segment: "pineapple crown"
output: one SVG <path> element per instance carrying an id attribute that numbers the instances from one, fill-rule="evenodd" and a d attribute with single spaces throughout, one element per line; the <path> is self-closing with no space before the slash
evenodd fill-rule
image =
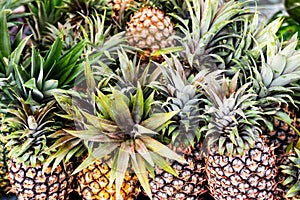
<path id="1" fill-rule="evenodd" d="M 43 151 L 45 149 L 51 144 L 51 141 L 47 139 L 47 136 L 59 129 L 64 125 L 60 122 L 58 118 L 53 112 L 58 111 L 55 105 L 55 100 L 51 101 L 44 105 L 39 107 L 32 107 L 24 102 L 22 98 L 17 97 L 20 104 L 18 105 L 14 104 L 12 108 L 8 108 L 6 111 L 7 113 L 3 121 L 3 124 L 10 128 L 11 132 L 5 138 L 7 141 L 6 147 L 10 148 L 8 156 L 15 159 L 16 162 L 23 163 L 34 166 L 39 162 L 44 162 L 46 155 Z"/>
<path id="2" fill-rule="evenodd" d="M 70 96 L 66 98 L 60 94 L 56 96 L 59 103 L 65 110 L 68 114 L 62 117 L 74 120 L 78 130 L 64 130 L 64 135 L 54 144 L 54 148 L 59 147 L 58 153 L 50 157 L 49 164 L 53 159 L 57 164 L 62 157 L 71 157 L 67 154 L 78 150 L 76 143 L 80 142 L 86 144 L 82 148 L 88 149 L 88 157 L 75 169 L 74 174 L 85 168 L 92 163 L 106 156 L 110 155 L 113 159 L 110 183 L 116 182 L 117 200 L 120 194 L 120 189 L 126 172 L 128 167 L 132 167 L 140 182 L 148 195 L 151 196 L 151 192 L 148 180 L 148 170 L 152 172 L 154 164 L 175 175 L 177 175 L 164 158 L 177 160 L 184 162 L 183 158 L 178 155 L 155 138 L 163 128 L 165 128 L 170 123 L 170 119 L 178 112 L 176 111 L 165 113 L 157 112 L 153 109 L 154 99 L 154 92 L 146 100 L 140 85 L 138 85 L 135 94 L 128 96 L 120 91 L 113 88 L 111 89 L 112 93 L 105 94 L 98 90 L 92 96 L 90 106 L 74 105 L 74 101 L 70 100 Z M 57 132 L 57 137 L 62 132 Z M 62 145 L 58 143 L 64 141 Z"/>
<path id="3" fill-rule="evenodd" d="M 300 80 L 300 66 L 297 61 L 299 58 L 300 50 L 296 50 L 297 42 L 297 35 L 295 35 L 288 41 L 285 44 L 278 39 L 271 37 L 272 33 L 265 44 L 265 48 L 260 50 L 261 55 L 260 60 L 254 59 L 252 60 L 253 64 L 250 69 L 252 73 L 250 77 L 253 83 L 252 88 L 258 94 L 257 99 L 266 117 L 265 119 L 270 130 L 273 130 L 272 123 L 266 121 L 275 118 L 288 124 L 292 127 L 290 116 L 280 110 L 280 106 L 285 105 L 291 105 L 297 108 L 297 98 L 293 95 L 297 94 L 300 88 L 298 84 L 294 84 Z M 250 53 L 254 55 L 255 51 Z"/>
<path id="4" fill-rule="evenodd" d="M 287 165 L 280 165 L 281 171 L 285 176 L 285 179 L 282 184 L 284 186 L 288 185 L 292 185 L 288 190 L 285 197 L 288 198 L 290 198 L 295 197 L 300 195 L 299 181 L 300 175 L 300 149 L 299 151 L 296 147 L 294 151 L 294 152 L 290 154 L 289 158 L 288 156 L 289 162 L 289 164 Z"/>
<path id="5" fill-rule="evenodd" d="M 114 70 L 108 67 L 102 66 L 104 65 L 98 66 L 93 64 L 92 69 L 93 67 L 93 73 L 95 77 L 101 77 L 99 78 L 94 78 L 100 80 L 99 87 L 106 90 L 106 91 L 110 90 L 110 85 L 111 85 L 125 93 L 129 94 L 136 90 L 138 84 L 141 86 L 145 93 L 150 94 L 158 84 L 157 80 L 161 72 L 150 62 L 147 64 L 142 63 L 137 54 L 134 54 L 132 58 L 124 49 L 122 49 L 117 51 L 117 57 L 118 55 L 117 63 L 118 69 Z M 92 76 L 87 76 L 88 78 Z"/>
<path id="6" fill-rule="evenodd" d="M 300 50 L 296 50 L 297 42 L 297 35 L 294 35 L 287 43 L 284 47 L 283 44 L 277 40 L 275 42 L 272 40 L 267 43 L 267 49 L 266 54 L 261 53 L 261 62 L 260 66 L 253 66 L 253 85 L 254 89 L 258 95 L 258 97 L 265 104 L 269 102 L 282 102 L 286 103 L 287 100 L 293 103 L 293 101 L 290 95 L 296 88 L 290 84 L 300 79 L 300 65 L 297 61 L 300 55 Z"/>
<path id="7" fill-rule="evenodd" d="M 261 131 L 259 128 L 259 121 L 262 120 L 261 113 L 257 106 L 256 95 L 252 90 L 251 92 L 250 82 L 238 87 L 238 80 L 239 72 L 230 80 L 223 77 L 221 84 L 218 79 L 215 79 L 206 77 L 205 84 L 201 84 L 207 97 L 211 101 L 211 105 L 207 106 L 207 112 L 211 117 L 205 137 L 204 146 L 204 154 L 212 147 L 217 148 L 220 154 L 231 154 L 235 155 L 238 154 L 242 155 L 244 151 L 249 149 L 255 145 Z"/>
<path id="8" fill-rule="evenodd" d="M 27 23 L 30 28 L 30 30 L 32 33 L 32 42 L 36 46 L 41 50 L 44 50 L 44 47 L 49 46 L 49 44 L 46 39 L 47 37 L 48 31 L 47 29 L 49 24 L 53 25 L 62 20 L 66 17 L 65 16 L 62 8 L 64 4 L 64 0 L 43 0 L 35 1 L 35 0 L 26 4 L 27 9 L 31 12 L 26 17 Z"/>
<path id="9" fill-rule="evenodd" d="M 229 51 L 233 50 L 222 41 L 232 37 L 238 37 L 231 32 L 226 33 L 225 29 L 232 23 L 241 20 L 240 16 L 249 12 L 243 6 L 246 4 L 238 1 L 231 1 L 220 4 L 219 0 L 209 0 L 205 1 L 201 0 L 192 0 L 192 3 L 187 0 L 187 7 L 189 11 L 191 20 L 177 19 L 180 20 L 182 25 L 178 25 L 184 36 L 180 35 L 177 39 L 184 46 L 184 51 L 180 54 L 182 58 L 186 59 L 190 66 L 200 70 L 204 68 L 216 68 L 219 63 L 225 64 L 221 56 L 217 53 L 219 49 L 225 49 Z M 190 20 L 191 24 L 188 24 Z"/>
<path id="10" fill-rule="evenodd" d="M 164 77 L 165 84 L 162 84 L 159 90 L 166 99 L 162 106 L 167 112 L 174 111 L 178 111 L 178 113 L 173 117 L 176 122 L 171 124 L 167 131 L 167 137 L 171 137 L 171 143 L 176 146 L 184 144 L 182 145 L 186 146 L 191 145 L 193 146 L 195 142 L 199 141 L 201 134 L 201 127 L 203 127 L 205 123 L 205 117 L 203 109 L 205 100 L 195 84 L 195 81 L 205 74 L 203 72 L 198 74 L 194 77 L 187 78 L 185 73 L 185 69 L 178 59 L 172 54 L 170 59 L 167 56 L 163 55 L 166 64 L 157 64 L 160 68 Z"/>

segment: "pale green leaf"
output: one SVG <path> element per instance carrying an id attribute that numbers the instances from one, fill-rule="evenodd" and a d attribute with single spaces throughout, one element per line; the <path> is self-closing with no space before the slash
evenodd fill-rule
<path id="1" fill-rule="evenodd" d="M 137 152 L 137 153 L 141 155 L 143 159 L 144 159 L 152 166 L 154 166 L 154 163 L 148 150 L 144 143 L 139 139 L 135 139 L 137 140 L 134 140 L 135 144 L 135 149 Z"/>
<path id="2" fill-rule="evenodd" d="M 270 63 L 270 66 L 272 69 L 274 77 L 274 79 L 280 76 L 283 72 L 286 66 L 287 61 L 285 56 L 280 54 L 276 54 L 272 59 Z"/>
<path id="3" fill-rule="evenodd" d="M 109 137 L 104 133 L 97 129 L 93 130 L 69 130 L 65 129 L 64 131 L 70 134 L 83 140 L 98 142 L 106 142 L 110 143 L 111 142 L 115 142 L 115 140 Z"/>
<path id="4" fill-rule="evenodd" d="M 135 174 L 136 174 L 141 185 L 148 196 L 149 197 L 151 197 L 150 199 L 152 199 L 152 192 L 151 191 L 149 182 L 148 177 L 148 172 L 147 172 L 144 159 L 139 155 L 136 155 L 136 161 L 132 160 L 132 164 Z"/>
<path id="5" fill-rule="evenodd" d="M 262 79 L 265 86 L 267 87 L 272 83 L 273 77 L 273 72 L 271 68 L 268 64 L 264 63 L 262 64 L 261 75 Z"/>
<path id="6" fill-rule="evenodd" d="M 120 91 L 114 89 L 112 90 L 113 94 L 113 97 L 114 99 L 112 103 L 112 108 L 110 109 L 113 109 L 112 114 L 113 112 L 115 122 L 121 127 L 126 130 L 129 127 L 133 127 L 134 124 L 131 113 L 127 104 L 123 97 L 124 93 L 123 95 Z"/>
<path id="7" fill-rule="evenodd" d="M 143 116 L 144 110 L 144 101 L 143 92 L 141 87 L 139 83 L 136 90 L 136 93 L 133 100 L 133 104 L 132 115 L 133 119 L 136 124 L 139 124 Z"/>
<path id="8" fill-rule="evenodd" d="M 152 158 L 154 162 L 158 167 L 171 174 L 175 176 L 179 176 L 178 175 L 175 170 L 171 167 L 167 160 L 162 157 L 159 155 L 153 152 L 150 152 Z"/>
<path id="9" fill-rule="evenodd" d="M 147 148 L 151 151 L 160 155 L 161 156 L 174 160 L 176 160 L 179 162 L 185 163 L 186 162 L 184 158 L 173 151 L 165 145 L 150 137 L 145 135 L 142 135 L 140 138 L 144 143 Z"/>
<path id="10" fill-rule="evenodd" d="M 120 147 L 118 155 L 118 159 L 116 169 L 116 177 L 115 181 L 116 189 L 116 199 L 121 199 L 121 195 L 120 193 L 123 181 L 124 181 L 125 174 L 127 170 L 129 163 L 130 153 L 129 155 L 129 151 L 131 150 L 127 149 L 131 147 L 127 145 L 127 142 L 123 142 Z M 114 180 L 110 179 L 110 183 Z"/>
<path id="11" fill-rule="evenodd" d="M 100 146 L 96 148 L 92 149 L 92 151 L 88 157 L 76 168 L 72 174 L 76 174 L 87 167 L 89 165 L 93 163 L 92 161 L 101 160 L 101 158 L 102 158 L 112 153 L 115 149 L 119 147 L 119 143 L 108 143 L 106 144 L 100 144 Z M 112 168 L 113 170 L 113 167 Z"/>
<path id="12" fill-rule="evenodd" d="M 152 115 L 152 116 L 145 120 L 141 122 L 141 125 L 151 130 L 160 131 L 163 127 L 163 125 L 167 122 L 180 111 L 178 110 L 176 111 L 174 111 L 166 113 L 156 113 Z"/>

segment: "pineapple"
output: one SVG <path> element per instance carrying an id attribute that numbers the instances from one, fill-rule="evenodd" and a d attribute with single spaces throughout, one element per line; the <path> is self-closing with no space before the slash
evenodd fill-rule
<path id="1" fill-rule="evenodd" d="M 20 105 L 13 108 L 7 108 L 7 116 L 5 117 L 5 121 L 12 130 L 10 134 L 6 138 L 7 141 L 6 146 L 9 150 L 8 156 L 11 158 L 8 162 L 9 172 L 8 177 L 12 186 L 11 192 L 15 192 L 19 200 L 26 199 L 68 199 L 68 196 L 71 191 L 71 186 L 73 179 L 71 175 L 72 171 L 72 166 L 58 166 L 54 168 L 50 167 L 43 171 L 42 168 L 43 163 L 47 155 L 44 154 L 44 150 L 52 141 L 47 140 L 47 136 L 52 133 L 57 129 L 63 126 L 63 122 L 58 119 L 54 114 L 55 111 L 59 111 L 55 106 L 55 101 L 51 101 L 44 106 L 36 108 L 26 104 L 22 98 L 18 98 Z"/>
<path id="2" fill-rule="evenodd" d="M 212 195 L 216 200 L 229 199 L 252 199 L 267 200 L 275 199 L 274 194 L 277 185 L 276 180 L 277 172 L 276 159 L 273 148 L 266 145 L 260 134 L 260 121 L 263 121 L 260 110 L 257 106 L 256 95 L 249 88 L 251 82 L 244 84 L 239 88 L 237 84 L 239 74 L 238 73 L 230 80 L 223 78 L 222 83 L 210 78 L 205 80 L 206 84 L 202 84 L 206 94 L 212 105 L 207 107 L 207 112 L 210 113 L 211 117 L 205 137 L 203 152 L 206 157 L 206 170 L 209 188 Z"/>
<path id="3" fill-rule="evenodd" d="M 141 8 L 130 17 L 130 21 L 127 24 L 126 31 L 126 35 L 128 38 L 128 44 L 131 46 L 136 47 L 142 50 L 141 58 L 150 58 L 151 54 L 160 49 L 173 46 L 175 41 L 173 38 L 174 34 L 174 25 L 169 16 L 165 15 L 164 11 L 153 7 L 146 6 Z"/>
<path id="4" fill-rule="evenodd" d="M 203 159 L 200 154 L 201 147 L 197 144 L 192 147 L 188 147 L 182 148 L 178 147 L 172 149 L 177 153 L 182 155 L 187 162 L 188 163 L 182 164 L 176 161 L 169 161 L 170 165 L 175 171 L 178 175 L 177 177 L 168 172 L 164 171 L 159 168 L 155 167 L 155 176 L 150 178 L 150 184 L 153 195 L 154 200 L 180 199 L 201 199 L 201 195 L 207 192 L 209 190 L 205 187 L 207 186 L 207 181 L 205 173 L 205 164 Z"/>
<path id="5" fill-rule="evenodd" d="M 44 179 L 48 179 L 49 173 L 45 174 L 41 171 L 42 169 L 44 158 L 40 153 L 44 151 L 51 142 L 46 140 L 46 135 L 59 126 L 52 121 L 42 121 L 48 119 L 47 115 L 54 118 L 54 112 L 59 112 L 59 109 L 55 110 L 51 108 L 53 105 L 53 91 L 60 89 L 68 89 L 73 87 L 74 81 L 81 72 L 81 63 L 78 59 L 85 45 L 85 41 L 81 41 L 69 50 L 62 54 L 62 45 L 63 41 L 60 37 L 56 39 L 44 57 L 41 54 L 34 46 L 29 54 L 30 59 L 22 58 L 22 52 L 27 46 L 30 36 L 21 39 L 22 34 L 18 34 L 19 43 L 14 43 L 18 46 L 12 50 L 8 48 L 4 50 L 1 49 L 1 66 L 1 90 L 5 91 L 1 95 L 1 106 L 4 105 L 0 112 L 5 115 L 4 120 L 8 127 L 9 132 L 5 138 L 8 142 L 5 147 L 9 150 L 10 163 L 9 166 L 10 176 L 9 176 L 12 187 L 11 191 L 16 193 L 20 199 L 26 199 L 33 198 L 32 195 L 41 195 L 46 197 L 67 199 L 72 180 L 70 167 L 65 170 L 63 166 L 52 168 L 55 174 L 61 174 L 61 177 L 54 177 L 55 182 L 38 183 Z M 25 172 L 29 171 L 42 175 L 32 177 L 33 174 L 26 175 Z M 39 185 L 48 188 L 54 187 L 52 191 L 39 188 Z M 62 191 L 57 191 L 57 186 L 61 187 Z M 35 130 L 36 127 L 41 130 Z M 36 123 L 37 120 L 40 124 Z"/>
<path id="6" fill-rule="evenodd" d="M 174 175 L 177 175 L 164 158 L 164 157 L 182 162 L 185 160 L 180 156 L 154 138 L 160 131 L 170 123 L 169 120 L 178 112 L 160 112 L 156 109 L 152 110 L 154 101 L 154 91 L 146 99 L 139 83 L 136 88 L 126 95 L 120 91 L 113 88 L 106 94 L 95 88 L 95 81 L 91 72 L 89 65 L 86 65 L 86 77 L 88 85 L 87 94 L 83 97 L 73 92 L 71 94 L 65 93 L 56 95 L 57 100 L 67 112 L 66 118 L 75 120 L 76 130 L 72 130 L 66 129 L 53 135 L 53 137 L 60 137 L 57 141 L 50 149 L 60 148 L 59 153 L 50 156 L 49 164 L 53 161 L 59 163 L 61 157 L 80 156 L 85 156 L 81 152 L 88 150 L 88 155 L 80 165 L 75 169 L 74 174 L 77 174 L 78 186 L 78 193 L 85 199 L 134 199 L 138 194 L 139 188 L 139 184 L 143 187 L 148 196 L 152 196 L 148 180 L 148 175 L 147 170 L 152 172 L 155 165 L 160 167 Z M 68 142 L 61 143 L 63 140 Z"/>
<path id="7" fill-rule="evenodd" d="M 300 79 L 299 63 L 294 61 L 299 58 L 299 50 L 296 50 L 297 42 L 296 35 L 288 41 L 285 47 L 278 39 L 274 41 L 271 38 L 268 42 L 267 47 L 268 51 L 266 57 L 262 57 L 260 62 L 256 62 L 259 64 L 254 64 L 252 68 L 253 70 L 254 83 L 253 87 L 258 95 L 258 98 L 263 110 L 266 115 L 266 119 L 270 121 L 268 129 L 267 127 L 263 128 L 264 134 L 268 136 L 269 144 L 276 146 L 276 154 L 280 154 L 288 151 L 288 147 L 297 141 L 299 137 L 299 123 L 295 114 L 297 112 L 296 109 L 295 103 L 292 97 L 293 93 L 297 90 L 298 86 L 294 86 L 291 84 Z"/>
<path id="8" fill-rule="evenodd" d="M 117 63 L 117 69 L 106 68 L 102 66 L 98 67 L 99 66 L 92 66 L 95 68 L 94 72 L 95 76 L 99 76 L 98 80 L 100 81 L 99 87 L 103 90 L 110 90 L 108 86 L 112 86 L 117 89 L 125 93 L 129 94 L 136 90 L 137 85 L 140 84 L 142 88 L 146 94 L 150 94 L 159 84 L 158 80 L 161 73 L 157 66 L 152 63 L 144 63 L 139 59 L 137 54 L 131 55 L 122 49 L 122 51 L 118 51 L 117 56 L 118 56 Z"/>
<path id="9" fill-rule="evenodd" d="M 285 199 L 294 199 L 292 200 L 300 199 L 299 179 L 300 173 L 299 161 L 300 157 L 300 152 L 299 150 L 295 148 L 295 150 L 283 155 L 282 156 L 280 164 L 279 177 L 279 184 L 277 189 L 280 197 L 285 197 Z"/>
<path id="10" fill-rule="evenodd" d="M 173 117 L 174 123 L 169 126 L 169 131 L 166 131 L 165 140 L 168 140 L 169 146 L 186 159 L 187 163 L 181 164 L 179 162 L 170 160 L 169 162 L 172 167 L 177 173 L 178 177 L 173 176 L 173 175 L 158 168 L 155 168 L 155 177 L 151 177 L 150 184 L 154 199 L 196 199 L 207 191 L 206 185 L 205 164 L 203 159 L 200 154 L 201 145 L 199 140 L 201 132 L 201 128 L 204 127 L 205 123 L 203 112 L 200 108 L 204 107 L 202 102 L 201 95 L 194 84 L 195 79 L 189 79 L 185 76 L 184 67 L 174 55 L 171 59 L 164 56 L 168 66 L 161 64 L 158 65 L 163 72 L 165 83 L 161 88 L 163 88 L 161 92 L 167 100 L 162 107 L 167 111 L 178 111 L 178 113 Z M 198 80 L 201 76 L 196 76 Z"/>
<path id="11" fill-rule="evenodd" d="M 109 186 L 109 182 L 111 174 L 111 158 L 108 157 L 107 159 L 101 159 L 101 161 L 96 161 L 88 166 L 78 173 L 77 178 L 78 190 L 81 195 L 84 199 L 91 199 L 95 200 L 102 199 L 115 199 L 116 191 L 116 185 Z M 122 184 L 120 192 L 123 199 L 136 199 L 136 197 L 139 193 L 139 187 L 140 185 L 137 177 L 134 173 L 127 171 L 125 174 L 123 183 Z"/>

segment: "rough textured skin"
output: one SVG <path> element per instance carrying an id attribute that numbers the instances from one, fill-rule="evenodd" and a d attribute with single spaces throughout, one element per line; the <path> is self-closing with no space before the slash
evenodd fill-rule
<path id="1" fill-rule="evenodd" d="M 96 161 L 85 169 L 78 173 L 77 178 L 78 188 L 78 192 L 83 199 L 88 200 L 105 200 L 103 199 L 115 200 L 116 198 L 115 183 L 110 188 L 109 184 L 110 174 L 111 169 L 107 163 L 105 162 Z M 137 176 L 131 173 L 127 172 L 125 176 L 123 184 L 121 189 L 121 193 L 124 200 L 135 200 L 138 195 L 140 186 L 138 180 Z"/>
<path id="2" fill-rule="evenodd" d="M 126 30 L 126 34 L 129 38 L 128 39 L 128 43 L 132 46 L 137 47 L 145 51 L 144 53 L 149 55 L 159 49 L 169 47 L 173 45 L 174 41 L 171 37 L 174 34 L 173 29 L 174 26 L 169 17 L 165 16 L 164 12 L 158 9 L 154 8 L 143 7 L 131 17 L 129 22 L 127 24 Z"/>
<path id="3" fill-rule="evenodd" d="M 43 174 L 42 170 L 42 166 L 38 164 L 34 167 L 29 166 L 25 166 L 17 163 L 12 160 L 8 160 L 8 165 L 10 170 L 9 175 L 9 179 L 11 183 L 12 187 L 12 192 L 16 193 L 18 200 L 47 200 L 69 200 L 69 195 L 72 191 L 71 186 L 73 180 L 73 176 L 71 176 L 72 170 L 72 166 L 70 165 L 67 166 L 66 172 L 61 165 L 57 167 L 51 175 L 52 168 L 50 166 Z"/>
<path id="4" fill-rule="evenodd" d="M 170 162 L 171 165 L 178 175 L 178 177 L 176 177 L 171 174 L 160 169 L 156 167 L 155 170 L 155 179 L 150 178 L 150 184 L 154 200 L 198 200 L 200 195 L 206 192 L 207 190 L 206 186 L 207 182 L 205 174 L 205 166 L 204 161 L 201 157 L 199 148 L 190 149 L 192 148 L 178 149 L 177 147 L 176 152 L 183 154 L 187 162 L 185 165 L 176 161 Z"/>
<path id="5" fill-rule="evenodd" d="M 8 171 L 7 160 L 8 162 L 7 153 L 8 153 L 7 150 L 4 145 L 6 145 L 0 141 L 0 197 L 5 194 L 10 190 L 10 184 L 8 178 Z"/>
<path id="6" fill-rule="evenodd" d="M 242 155 L 230 156 L 218 154 L 215 150 L 211 150 L 207 158 L 206 167 L 206 171 L 208 178 L 208 183 L 213 197 L 217 200 L 238 200 L 242 199 L 253 200 L 270 200 L 274 199 L 274 193 L 277 185 L 275 177 L 277 176 L 278 170 L 276 164 L 276 158 L 273 149 L 269 147 L 261 142 L 256 142 L 255 147 L 245 152 L 243 156 Z"/>

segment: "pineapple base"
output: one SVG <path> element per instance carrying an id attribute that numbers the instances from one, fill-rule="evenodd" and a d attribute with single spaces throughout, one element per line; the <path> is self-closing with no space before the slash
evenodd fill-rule
<path id="1" fill-rule="evenodd" d="M 176 161 L 169 163 L 178 175 L 178 178 L 167 172 L 156 167 L 155 170 L 155 180 L 150 176 L 150 186 L 152 191 L 153 199 L 154 200 L 199 200 L 199 196 L 209 190 L 206 188 L 207 182 L 205 175 L 205 166 L 204 161 L 201 157 L 199 148 L 192 149 L 190 148 L 180 149 L 176 148 L 178 153 L 182 153 L 187 162 L 188 163 L 182 164 Z"/>
<path id="2" fill-rule="evenodd" d="M 49 166 L 43 174 L 42 169 L 42 165 L 38 164 L 34 167 L 30 166 L 26 166 L 23 164 L 16 163 L 13 159 L 8 161 L 9 173 L 9 179 L 12 186 L 11 192 L 15 193 L 19 200 L 28 200 L 26 199 L 35 200 L 33 199 L 40 200 L 69 200 L 69 195 L 72 191 L 71 187 L 73 179 L 73 176 L 71 176 L 72 170 L 72 165 L 67 165 L 67 171 L 64 170 L 63 166 L 59 166 L 51 173 L 52 168 Z"/>
<path id="3" fill-rule="evenodd" d="M 276 178 L 278 170 L 276 164 L 276 158 L 274 154 L 274 150 L 261 142 L 256 142 L 255 147 L 246 152 L 242 155 L 230 156 L 218 154 L 215 150 L 211 150 L 207 158 L 206 167 L 206 173 L 208 177 L 208 184 L 213 197 L 217 200 L 239 200 L 243 199 L 254 200 L 271 200 L 276 199 L 274 195 L 277 183 L 276 182 Z"/>
<path id="4" fill-rule="evenodd" d="M 108 162 L 104 162 L 97 161 L 78 173 L 77 178 L 78 189 L 77 191 L 81 197 L 85 200 L 116 200 L 116 191 L 115 184 L 109 185 L 110 173 L 111 169 L 107 163 Z M 132 173 L 126 172 L 124 180 L 121 189 L 121 194 L 124 200 L 134 200 L 138 196 L 140 187 L 137 176 Z"/>

